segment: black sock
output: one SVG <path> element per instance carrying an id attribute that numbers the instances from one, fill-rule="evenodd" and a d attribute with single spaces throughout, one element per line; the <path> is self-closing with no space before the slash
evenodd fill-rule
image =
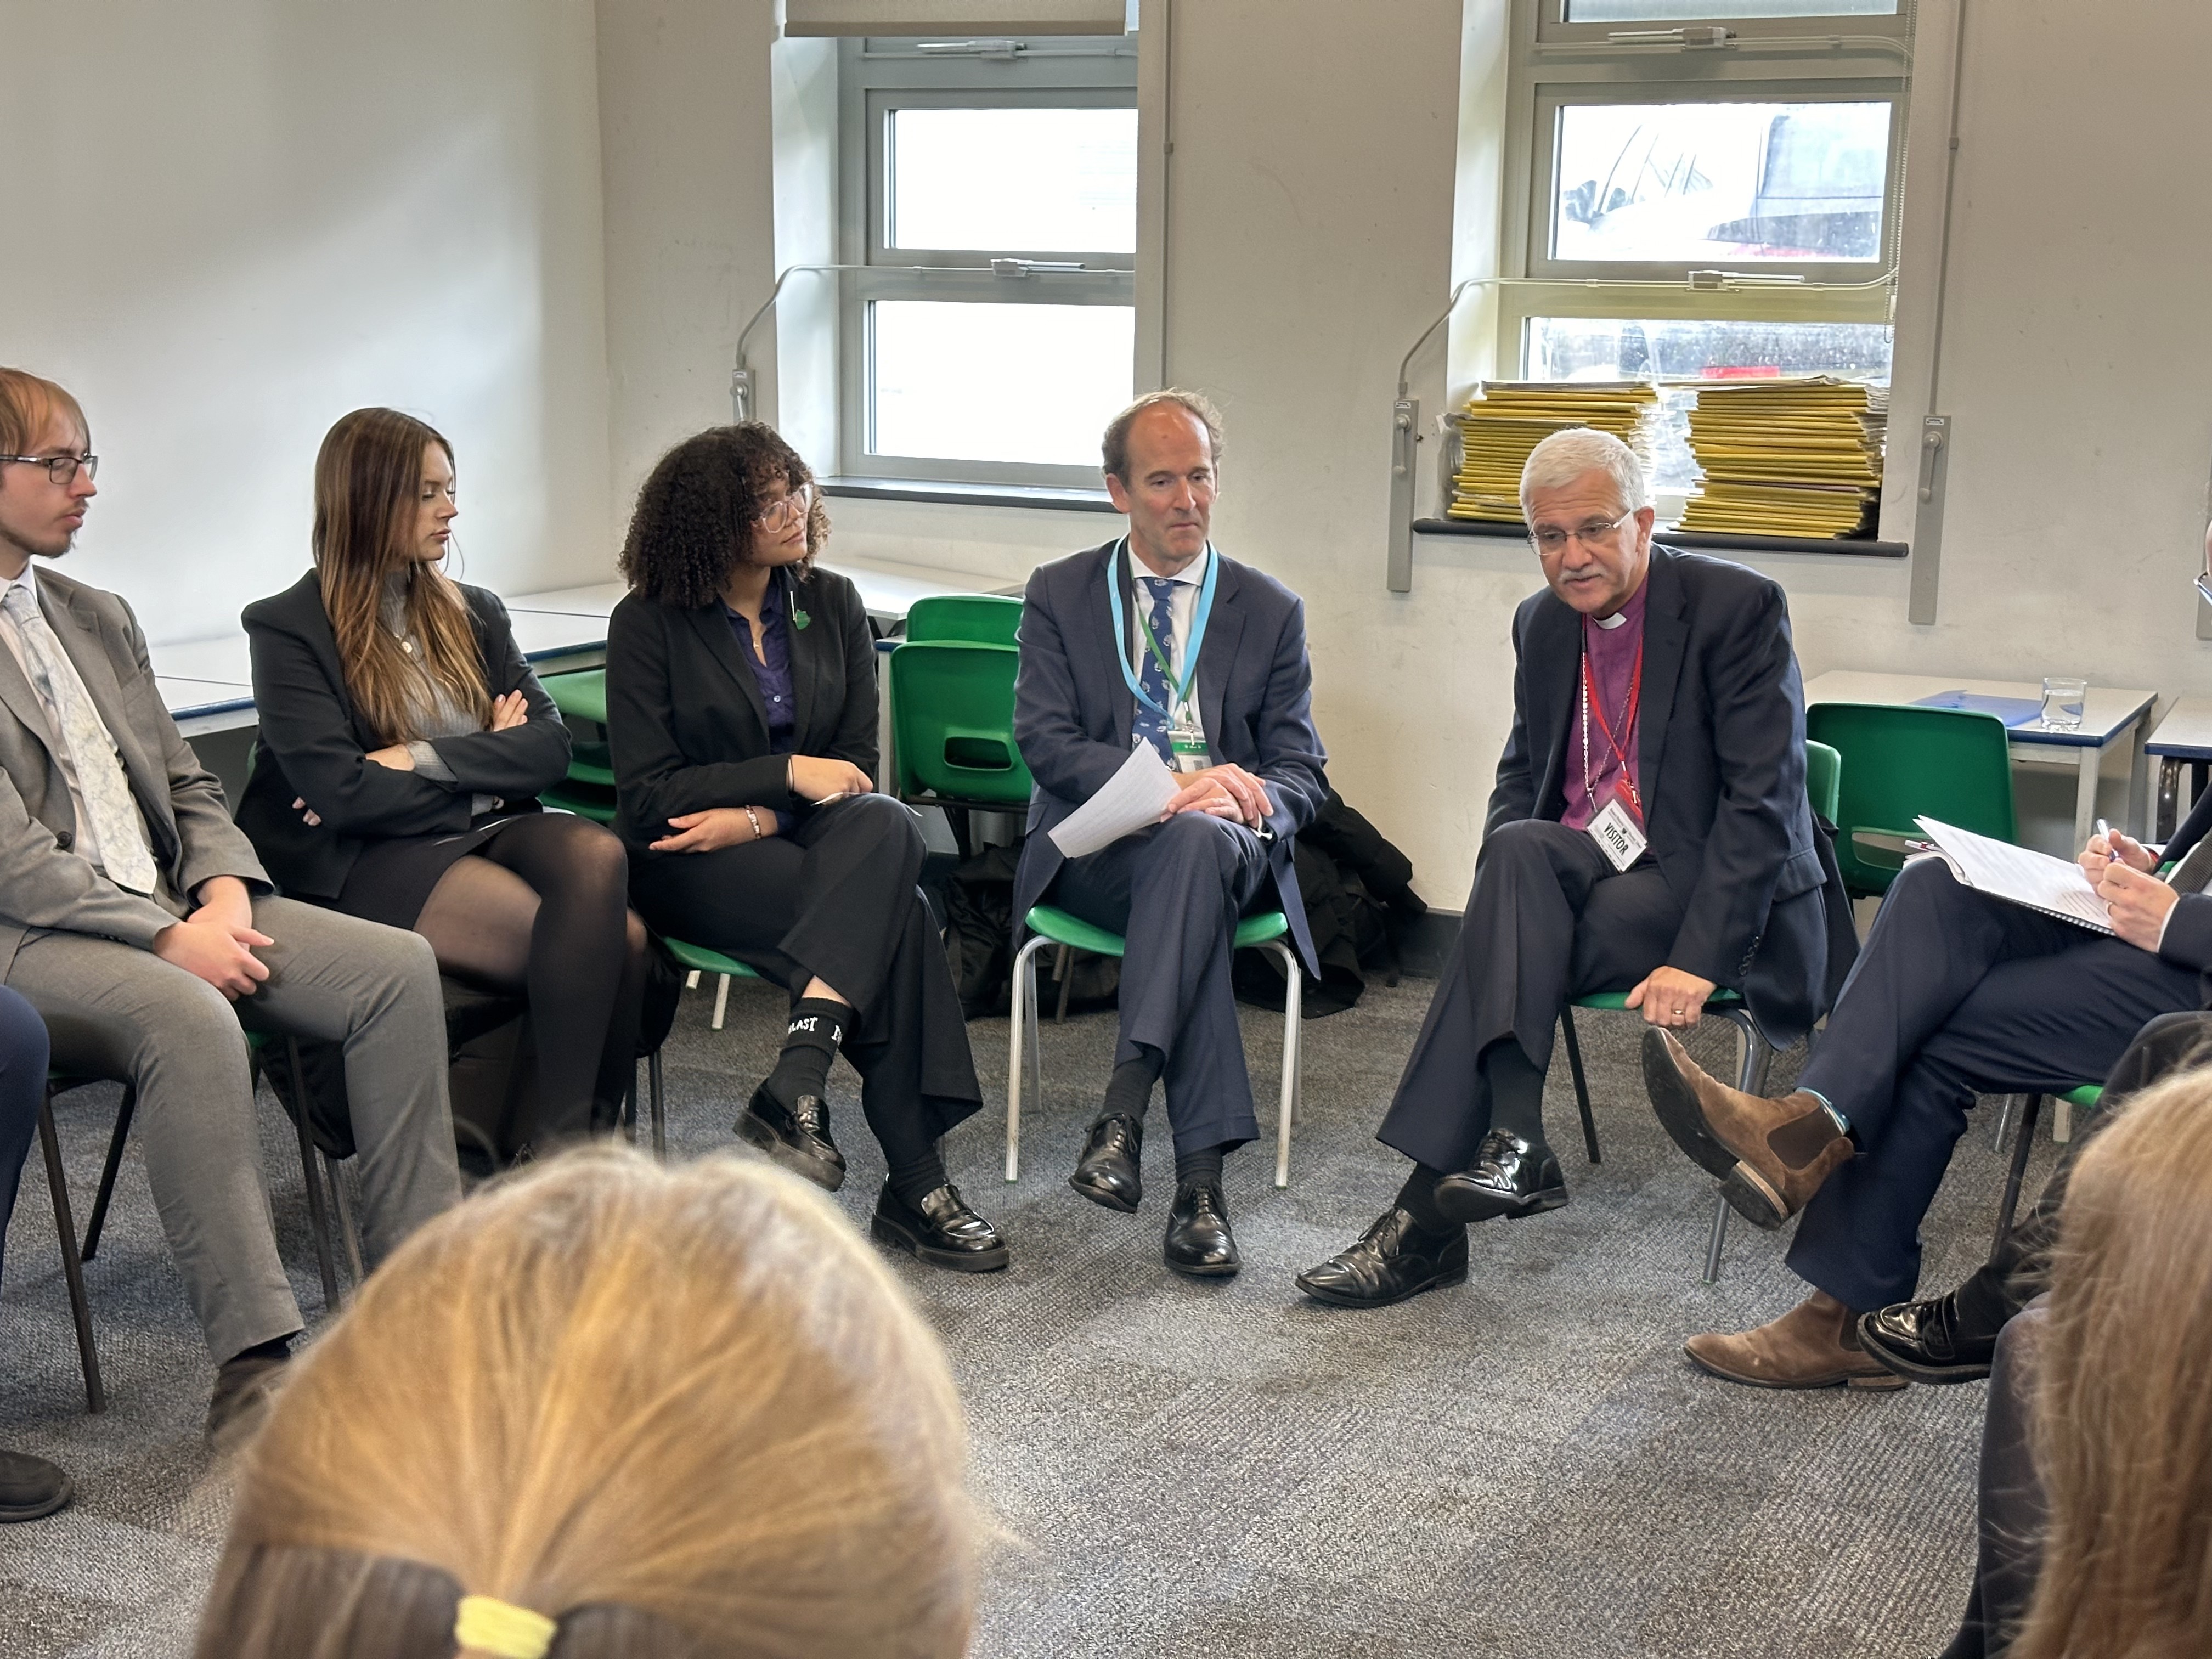
<path id="1" fill-rule="evenodd" d="M 852 1011 L 847 1005 L 830 998 L 802 998 L 794 1004 L 781 1054 L 763 1086 L 787 1109 L 794 1109 L 802 1097 L 826 1097 L 826 1077 L 841 1044 Z"/>
<path id="2" fill-rule="evenodd" d="M 937 1145 L 933 1141 L 926 1146 L 918 1156 L 909 1160 L 890 1162 L 887 1178 L 893 1194 L 910 1210 L 918 1210 L 921 1198 L 948 1183 L 948 1176 Z"/>
<path id="3" fill-rule="evenodd" d="M 1443 1173 L 1416 1163 L 1396 1198 L 1395 1205 L 1412 1216 L 1417 1226 L 1425 1233 L 1441 1234 L 1460 1229 L 1464 1225 L 1443 1215 L 1434 1204 L 1434 1190 Z"/>
<path id="4" fill-rule="evenodd" d="M 1482 1053 L 1478 1065 L 1490 1102 L 1490 1129 L 1516 1135 L 1538 1149 L 1547 1145 L 1542 1120 L 1542 1104 L 1545 1073 L 1534 1066 L 1516 1042 L 1508 1037 L 1493 1043 Z"/>
<path id="5" fill-rule="evenodd" d="M 1164 1068 L 1164 1056 L 1157 1050 L 1140 1044 L 1138 1057 L 1119 1063 L 1111 1073 L 1102 1105 L 1094 1122 L 1115 1115 L 1124 1115 L 1141 1122 L 1146 1113 L 1153 1085 Z"/>
<path id="6" fill-rule="evenodd" d="M 1210 1186 L 1218 1188 L 1222 1182 L 1224 1147 L 1218 1146 L 1186 1153 L 1178 1152 L 1176 1161 L 1178 1191 L 1195 1186 Z"/>

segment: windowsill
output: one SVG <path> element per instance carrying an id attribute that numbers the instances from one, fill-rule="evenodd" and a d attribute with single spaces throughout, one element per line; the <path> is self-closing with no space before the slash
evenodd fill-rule
<path id="1" fill-rule="evenodd" d="M 1116 512 L 1105 489 L 959 483 L 860 477 L 833 477 L 821 480 L 823 493 L 830 496 L 908 501 L 1111 513 Z"/>
<path id="2" fill-rule="evenodd" d="M 1909 544 L 1900 542 L 1675 532 L 1662 529 L 1656 532 L 1655 539 L 1669 547 L 1721 553 L 1769 553 L 1900 559 L 1909 556 Z M 1427 518 L 1415 520 L 1413 528 L 1417 534 L 1479 537 L 1523 540 L 1527 533 L 1522 526 L 1493 522 Z"/>

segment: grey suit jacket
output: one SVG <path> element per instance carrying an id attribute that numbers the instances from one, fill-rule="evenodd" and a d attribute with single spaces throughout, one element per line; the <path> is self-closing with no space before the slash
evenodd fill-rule
<path id="1" fill-rule="evenodd" d="M 233 875 L 264 891 L 270 884 L 246 836 L 233 824 L 218 781 L 199 762 L 174 725 L 158 694 L 143 635 L 130 607 L 116 595 L 82 585 L 41 566 L 36 577 L 46 619 L 72 661 L 118 747 L 132 792 L 145 820 L 157 868 L 172 896 L 186 896 L 212 876 Z M 11 652 L 0 646 L 0 979 L 3 979 L 27 932 L 65 931 L 107 937 L 144 949 L 179 916 L 160 901 L 122 890 L 70 849 L 76 834 L 75 810 L 43 708 Z"/>

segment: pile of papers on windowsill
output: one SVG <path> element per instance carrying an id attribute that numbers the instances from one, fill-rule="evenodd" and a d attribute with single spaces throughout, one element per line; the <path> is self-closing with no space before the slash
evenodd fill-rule
<path id="1" fill-rule="evenodd" d="M 1521 474 L 1529 453 L 1538 442 L 1557 431 L 1583 425 L 1604 429 L 1628 442 L 1649 470 L 1659 419 L 1659 392 L 1650 383 L 1639 381 L 1492 382 L 1481 383 L 1465 407 L 1449 417 L 1460 434 L 1461 456 L 1446 515 L 1453 519 L 1519 524 L 1523 520 L 1518 495 Z"/>
<path id="2" fill-rule="evenodd" d="M 1698 492 L 1689 497 L 1678 527 L 1685 532 L 1834 538 L 1867 532 L 1880 493 L 1887 401 L 1887 390 L 1822 375 L 1701 385 L 1688 417 L 1690 449 L 1704 476 Z"/>

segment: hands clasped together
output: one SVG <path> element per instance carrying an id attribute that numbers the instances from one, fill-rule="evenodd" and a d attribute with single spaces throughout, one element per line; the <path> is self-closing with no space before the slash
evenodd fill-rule
<path id="1" fill-rule="evenodd" d="M 773 810 L 741 805 L 713 807 L 671 817 L 667 821 L 678 833 L 650 843 L 651 850 L 661 853 L 704 853 L 777 834 L 778 822 Z M 790 793 L 816 805 L 872 792 L 874 784 L 865 771 L 848 761 L 795 754 L 788 759 L 787 784 Z"/>
<path id="2" fill-rule="evenodd" d="M 1224 763 L 1181 775 L 1187 781 L 1164 807 L 1158 820 L 1163 823 L 1180 813 L 1194 811 L 1237 821 L 1255 830 L 1262 827 L 1274 810 L 1263 780 L 1234 763 Z"/>

